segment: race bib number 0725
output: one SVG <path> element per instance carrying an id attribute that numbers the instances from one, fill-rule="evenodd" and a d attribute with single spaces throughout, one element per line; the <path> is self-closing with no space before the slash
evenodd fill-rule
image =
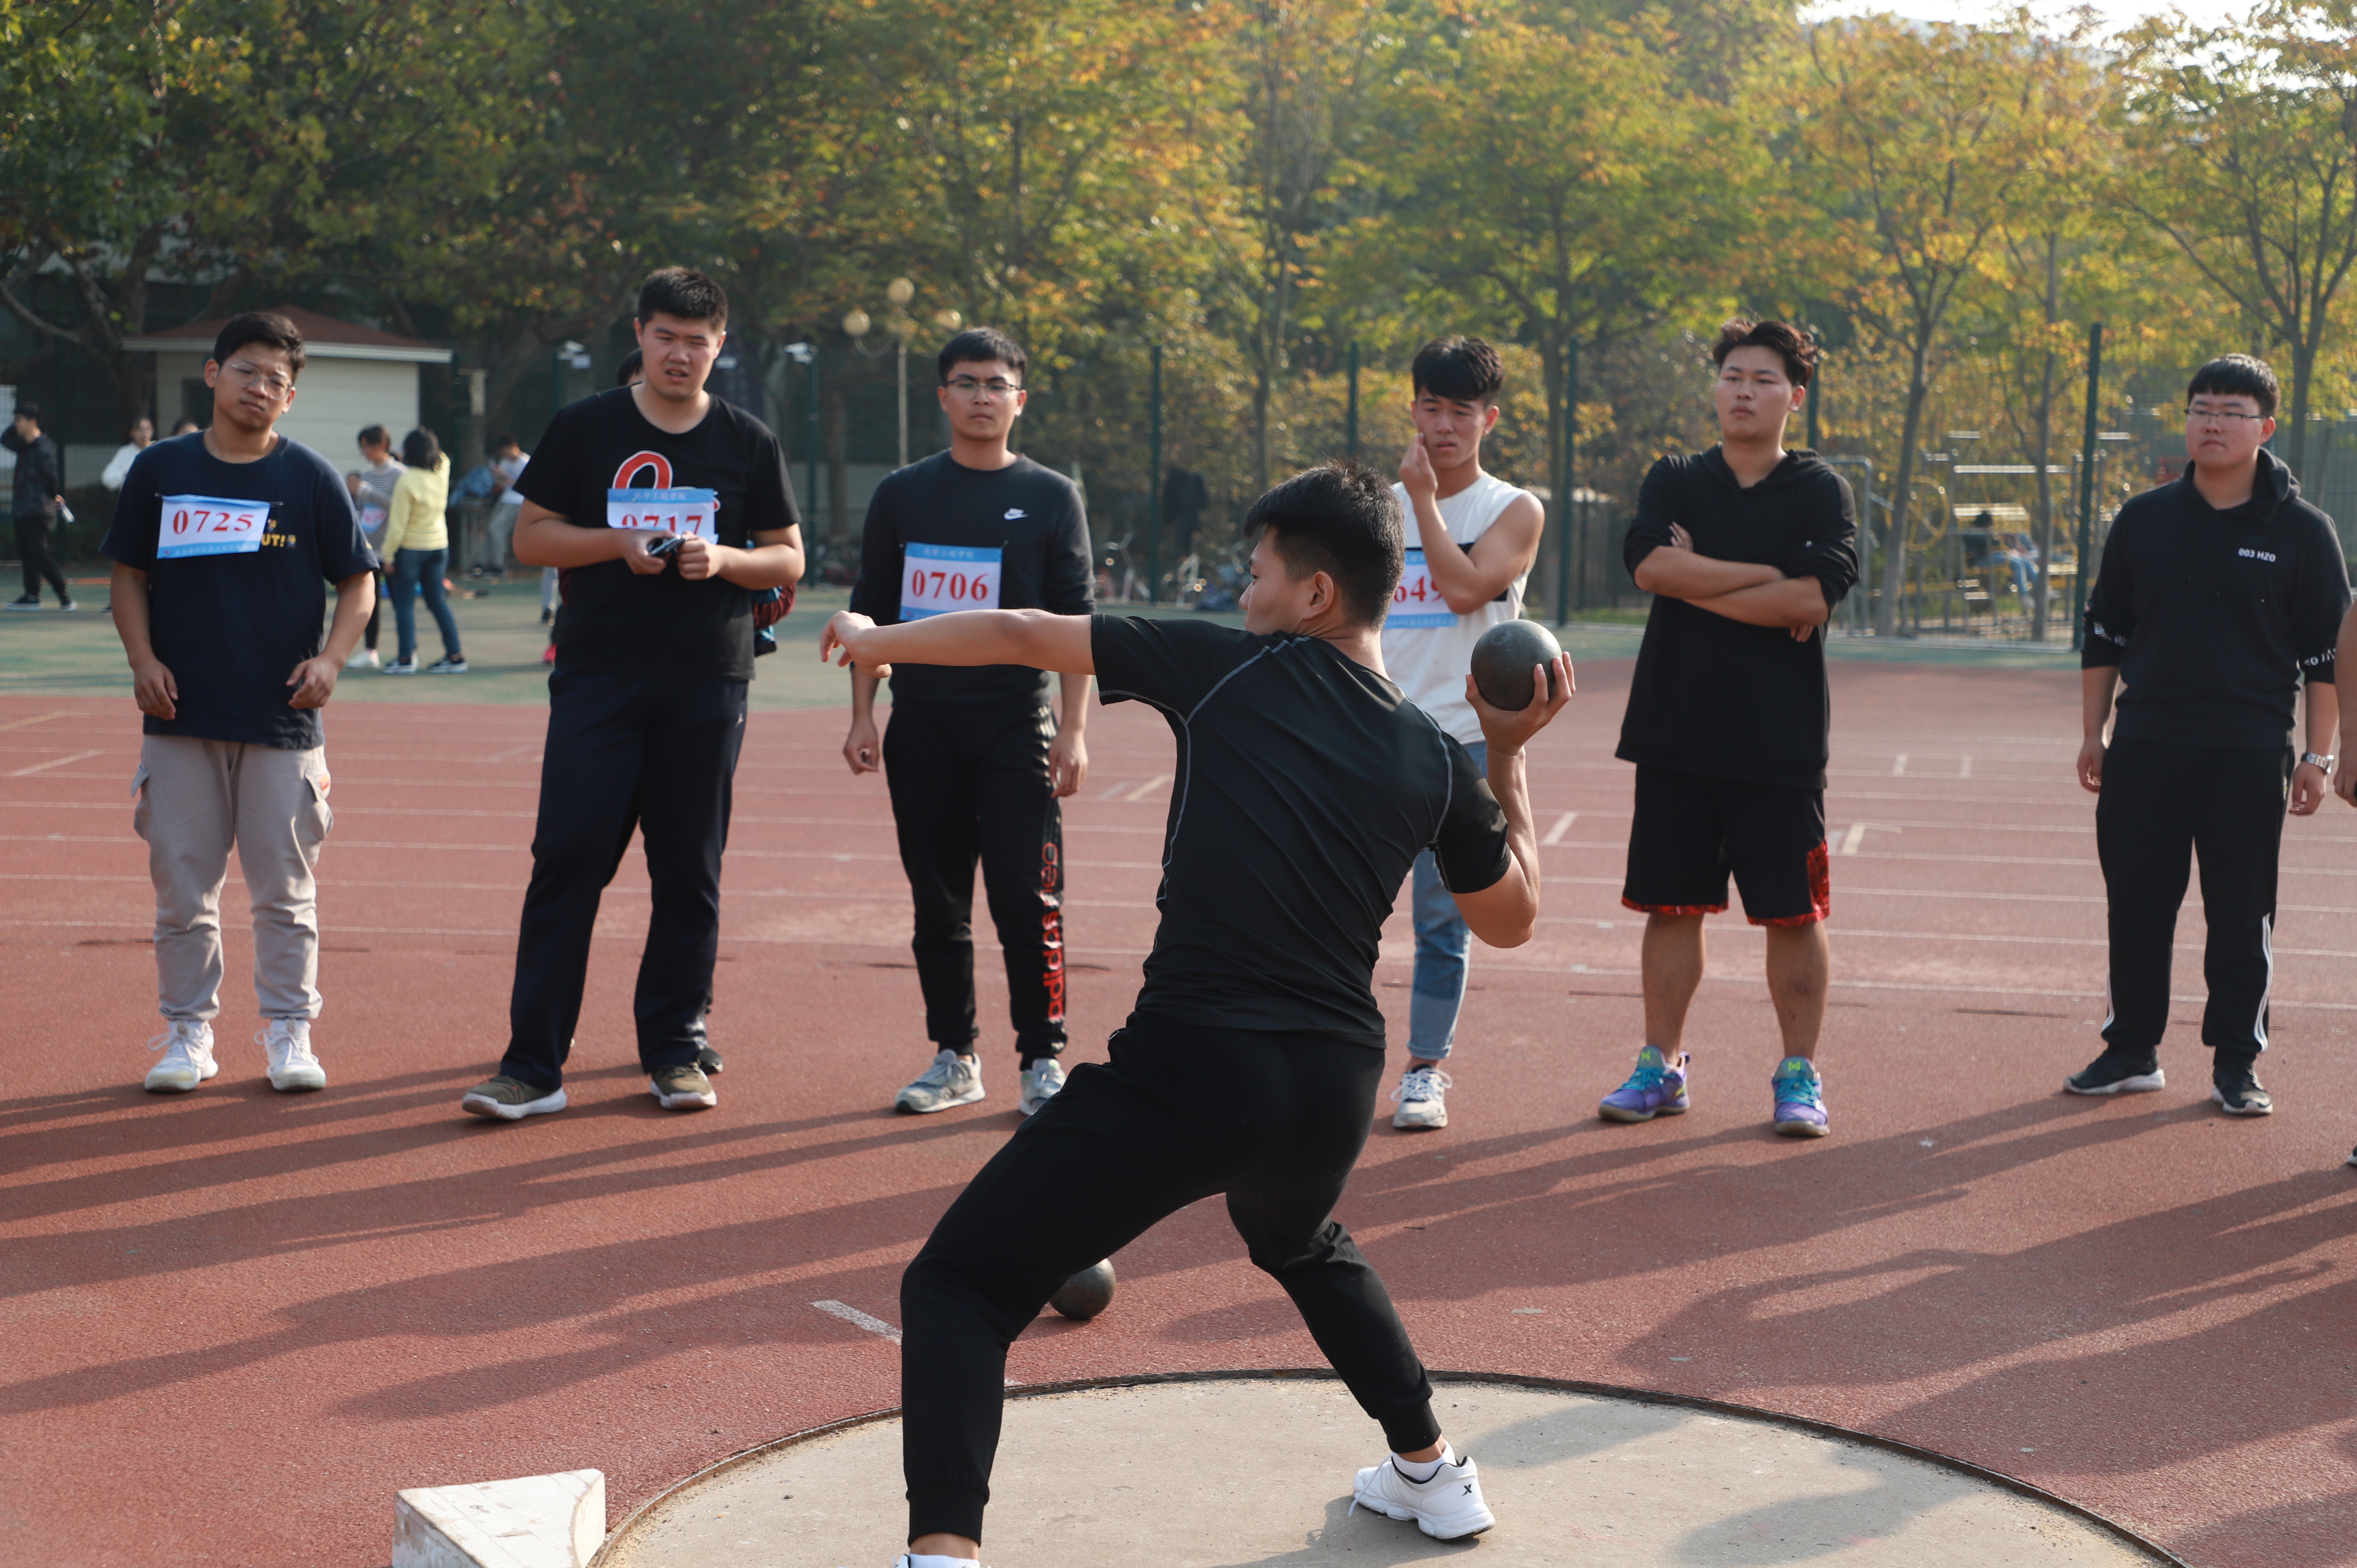
<path id="1" fill-rule="evenodd" d="M 608 521 L 610 528 L 657 531 L 696 537 L 716 543 L 717 490 L 699 488 L 608 489 Z"/>
<path id="2" fill-rule="evenodd" d="M 268 501 L 180 495 L 162 497 L 157 558 L 177 558 L 231 553 L 258 553 L 271 509 Z"/>
<path id="3" fill-rule="evenodd" d="M 1455 627 L 1458 618 L 1431 579 L 1424 551 L 1417 547 L 1405 550 L 1403 574 L 1384 624 L 1385 629 Z"/>
<path id="4" fill-rule="evenodd" d="M 906 546 L 900 617 L 903 621 L 959 610 L 999 608 L 1003 553 L 997 547 L 955 547 L 911 542 Z"/>

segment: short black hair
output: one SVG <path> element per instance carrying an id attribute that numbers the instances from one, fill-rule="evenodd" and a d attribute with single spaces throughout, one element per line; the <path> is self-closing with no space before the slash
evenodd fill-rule
<path id="1" fill-rule="evenodd" d="M 633 348 L 617 366 L 614 384 L 618 387 L 628 387 L 642 376 L 643 358 L 641 350 Z"/>
<path id="2" fill-rule="evenodd" d="M 2257 403 L 2262 416 L 2273 418 L 2278 403 L 2279 383 L 2271 367 L 2264 360 L 2247 354 L 2234 353 L 2212 359 L 2195 371 L 2187 388 L 2187 401 L 2199 394 L 2251 396 Z"/>
<path id="3" fill-rule="evenodd" d="M 707 322 L 725 330 L 728 313 L 727 299 L 722 287 L 705 274 L 682 265 L 658 269 L 645 279 L 638 297 L 636 318 L 642 326 L 661 312 L 686 320 Z"/>
<path id="4" fill-rule="evenodd" d="M 954 367 L 961 363 L 998 361 L 1006 365 L 1020 385 L 1028 370 L 1028 359 L 1022 348 L 1008 335 L 993 328 L 980 327 L 966 328 L 952 337 L 940 351 L 937 363 L 940 382 L 946 386 Z"/>
<path id="5" fill-rule="evenodd" d="M 14 407 L 14 416 L 31 420 L 38 424 L 42 416 L 42 409 L 38 403 L 28 400 L 18 402 Z"/>
<path id="6" fill-rule="evenodd" d="M 298 377 L 306 362 L 305 343 L 299 329 L 286 317 L 274 312 L 248 312 L 232 317 L 218 334 L 210 357 L 213 362 L 225 365 L 231 355 L 244 347 L 257 343 L 285 351 L 288 359 L 290 376 Z"/>
<path id="7" fill-rule="evenodd" d="M 1429 342 L 1416 353 L 1410 368 L 1414 393 L 1488 405 L 1496 403 L 1504 381 L 1504 366 L 1497 350 L 1481 338 L 1454 335 Z"/>
<path id="8" fill-rule="evenodd" d="M 1275 550 L 1296 581 L 1322 569 L 1335 581 L 1344 611 L 1353 624 L 1381 625 L 1403 571 L 1403 522 L 1391 483 L 1368 466 L 1337 459 L 1284 480 L 1259 498 L 1245 515 L 1243 532 L 1248 539 L 1270 531 Z"/>
<path id="9" fill-rule="evenodd" d="M 1787 375 L 1793 385 L 1806 387 L 1820 359 L 1816 343 L 1803 330 L 1780 321 L 1738 318 L 1724 323 L 1711 351 L 1712 361 L 1722 368 L 1729 355 L 1738 348 L 1759 347 L 1774 350 L 1782 359 Z"/>
<path id="10" fill-rule="evenodd" d="M 432 430 L 420 426 L 406 434 L 402 444 L 402 461 L 407 467 L 431 469 L 443 452 L 438 438 Z"/>
<path id="11" fill-rule="evenodd" d="M 360 430 L 356 437 L 358 444 L 363 446 L 391 446 L 392 440 L 389 431 L 381 424 L 371 424 Z"/>

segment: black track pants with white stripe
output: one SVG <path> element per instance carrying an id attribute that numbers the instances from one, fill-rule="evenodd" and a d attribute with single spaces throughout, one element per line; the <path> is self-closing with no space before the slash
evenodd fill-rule
<path id="1" fill-rule="evenodd" d="M 2173 940 L 2193 857 L 2198 855 L 2207 931 L 2203 970 L 2208 995 L 2201 1036 L 2204 1044 L 2232 1052 L 2266 1047 L 2279 854 L 2293 760 L 2290 748 L 2189 747 L 2118 739 L 2107 752 L 2097 811 L 2098 850 L 2108 894 L 2110 1015 L 2102 1035 L 2108 1047 L 2147 1051 L 2158 1047 L 2169 1020 Z"/>

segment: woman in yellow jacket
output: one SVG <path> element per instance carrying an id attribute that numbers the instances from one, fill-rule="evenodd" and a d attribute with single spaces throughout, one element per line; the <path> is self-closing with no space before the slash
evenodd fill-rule
<path id="1" fill-rule="evenodd" d="M 420 426 L 404 438 L 402 458 L 405 467 L 393 492 L 381 550 L 389 568 L 398 641 L 398 659 L 384 669 L 389 675 L 416 674 L 415 599 L 421 588 L 440 631 L 446 656 L 425 669 L 425 673 L 448 674 L 468 671 L 455 620 L 447 603 L 445 575 L 448 559 L 448 538 L 446 516 L 450 465 L 434 433 Z"/>

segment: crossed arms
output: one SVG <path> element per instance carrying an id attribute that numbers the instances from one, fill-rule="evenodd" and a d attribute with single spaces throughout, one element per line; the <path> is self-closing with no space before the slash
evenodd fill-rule
<path id="1" fill-rule="evenodd" d="M 1791 578 L 1774 565 L 1717 559 L 1695 553 L 1691 537 L 1682 525 L 1672 524 L 1672 543 L 1655 547 L 1637 564 L 1632 575 L 1637 586 L 1647 593 L 1684 600 L 1699 608 L 1746 624 L 1789 628 L 1796 640 L 1803 640 L 1828 619 L 1830 611 L 1820 579 L 1807 575 Z"/>

